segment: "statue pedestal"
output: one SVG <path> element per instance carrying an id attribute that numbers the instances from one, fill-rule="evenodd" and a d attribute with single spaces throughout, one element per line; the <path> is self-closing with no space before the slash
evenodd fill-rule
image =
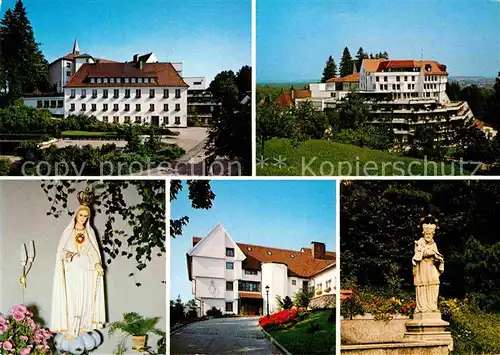
<path id="1" fill-rule="evenodd" d="M 413 319 L 405 324 L 407 330 L 404 336 L 404 340 L 410 342 L 446 342 L 451 352 L 453 349 L 453 340 L 450 331 L 445 330 L 449 323 L 442 320 L 440 312 L 431 312 L 427 313 L 421 313 L 415 314 Z"/>

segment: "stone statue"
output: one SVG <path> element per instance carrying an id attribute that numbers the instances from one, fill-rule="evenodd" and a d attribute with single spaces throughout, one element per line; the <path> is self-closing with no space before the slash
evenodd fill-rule
<path id="1" fill-rule="evenodd" d="M 422 313 L 439 312 L 438 306 L 439 282 L 440 275 L 444 270 L 444 258 L 439 252 L 434 241 L 434 236 L 437 226 L 433 217 L 429 216 L 424 219 L 422 226 L 424 236 L 415 242 L 415 251 L 412 259 L 413 267 L 414 284 L 416 289 L 416 305 L 415 314 Z"/>
<path id="2" fill-rule="evenodd" d="M 92 195 L 87 191 L 78 193 L 78 198 L 80 205 L 71 220 L 67 228 L 63 231 L 57 251 L 53 288 L 50 331 L 64 334 L 67 339 L 77 337 L 89 331 L 103 328 L 105 321 L 104 272 L 101 262 L 101 255 L 95 234 L 89 222 L 91 211 L 89 206 L 91 202 Z"/>

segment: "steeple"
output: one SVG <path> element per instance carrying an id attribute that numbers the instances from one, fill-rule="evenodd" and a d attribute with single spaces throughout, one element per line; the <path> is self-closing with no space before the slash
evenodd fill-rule
<path id="1" fill-rule="evenodd" d="M 79 53 L 79 46 L 77 41 L 75 38 L 72 54 L 75 55 L 79 55 L 80 51 Z"/>

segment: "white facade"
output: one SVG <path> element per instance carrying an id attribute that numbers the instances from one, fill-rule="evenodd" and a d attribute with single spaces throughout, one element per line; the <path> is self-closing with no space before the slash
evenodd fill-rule
<path id="1" fill-rule="evenodd" d="M 43 108 L 48 110 L 55 116 L 64 116 L 64 98 L 61 94 L 56 96 L 46 96 L 28 97 L 24 97 L 24 105 L 29 107 L 38 108 Z"/>
<path id="2" fill-rule="evenodd" d="M 111 83 L 109 87 L 64 87 L 64 116 L 82 114 L 96 117 L 99 121 L 114 123 L 145 123 L 170 127 L 187 127 L 187 87 L 115 87 Z M 137 96 L 138 89 L 141 97 Z M 117 97 L 114 96 L 117 89 Z M 168 90 L 168 97 L 165 96 Z"/>
<path id="3" fill-rule="evenodd" d="M 247 301 L 242 299 L 239 294 L 244 294 L 244 298 L 250 298 L 253 303 L 248 306 L 263 315 L 267 310 L 267 297 L 269 301 L 269 310 L 271 314 L 278 310 L 276 296 L 293 298 L 295 294 L 304 287 L 314 287 L 318 282 L 331 284 L 332 290 L 327 294 L 335 294 L 335 287 L 336 281 L 335 274 L 336 266 L 332 264 L 311 277 L 301 277 L 291 274 L 286 263 L 278 262 L 259 262 L 260 271 L 253 268 L 245 269 L 245 261 L 247 257 L 244 252 L 230 236 L 222 225 L 217 225 L 207 236 L 198 241 L 188 253 L 188 263 L 193 295 L 202 315 L 213 307 L 220 309 L 224 313 L 242 313 Z M 287 251 L 287 255 L 298 255 L 303 252 Z M 266 292 L 266 286 L 269 286 L 269 296 Z M 315 298 L 321 296 L 315 294 Z M 278 249 L 268 248 L 272 250 Z"/>

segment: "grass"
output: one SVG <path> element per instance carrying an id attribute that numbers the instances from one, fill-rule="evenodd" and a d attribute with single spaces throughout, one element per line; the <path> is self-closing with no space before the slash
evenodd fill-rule
<path id="1" fill-rule="evenodd" d="M 261 152 L 257 152 L 257 175 L 276 176 L 366 176 L 418 176 L 469 175 L 471 174 L 458 164 L 435 162 L 400 156 L 387 152 L 376 150 L 324 140 L 308 140 L 294 147 L 289 139 L 273 139 L 265 142 L 264 153 L 265 164 L 261 156 Z M 277 159 L 281 159 L 284 165 L 278 166 Z"/>
<path id="2" fill-rule="evenodd" d="M 269 333 L 292 354 L 335 354 L 335 341 L 336 337 L 335 330 L 335 322 L 329 322 L 328 318 L 333 310 L 317 310 L 310 314 L 303 320 L 299 322 L 290 328 L 286 329 L 270 331 Z M 309 330 L 312 323 L 318 324 L 320 329 L 312 333 Z"/>
<path id="3" fill-rule="evenodd" d="M 116 133 L 114 132 L 101 132 L 81 131 L 65 131 L 61 133 L 62 138 L 63 137 L 71 137 L 75 136 L 82 137 L 80 136 L 96 137 L 105 136 L 116 135 Z"/>

